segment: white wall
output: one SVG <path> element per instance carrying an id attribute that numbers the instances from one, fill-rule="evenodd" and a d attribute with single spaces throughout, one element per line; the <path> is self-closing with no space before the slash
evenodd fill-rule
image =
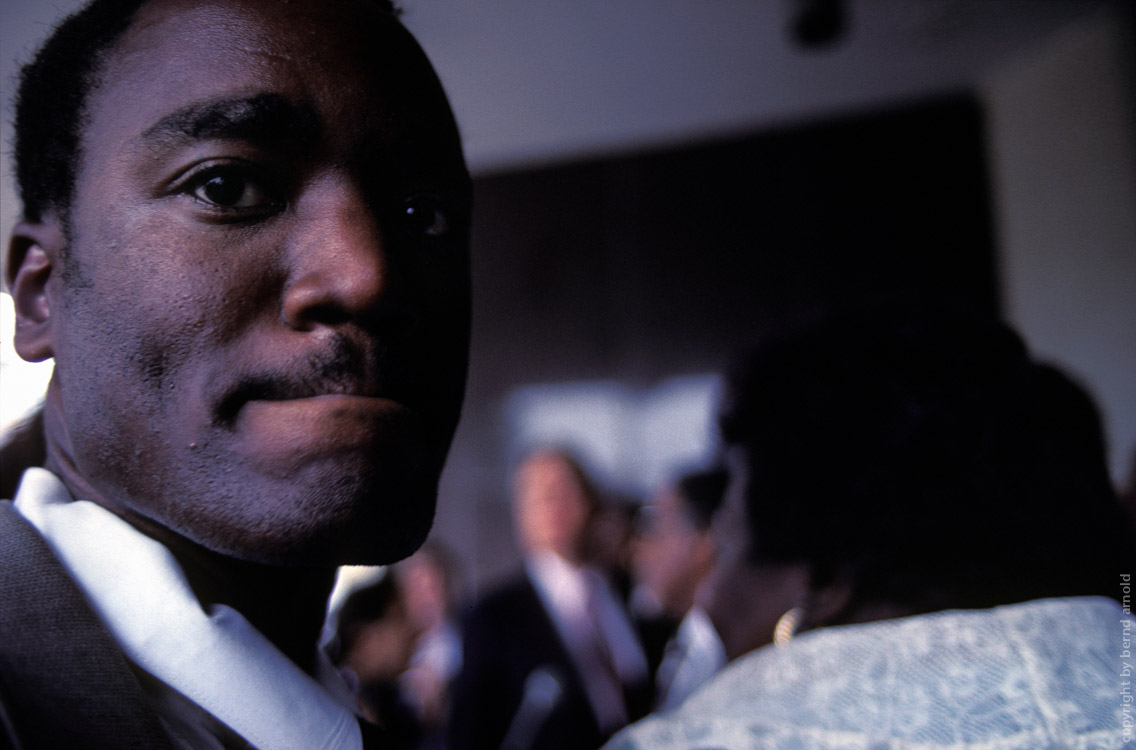
<path id="1" fill-rule="evenodd" d="M 1044 47 L 1004 67 L 989 79 L 985 92 L 990 122 L 990 150 L 993 164 L 1007 315 L 1040 355 L 1062 365 L 1090 388 L 1102 406 L 1111 442 L 1113 475 L 1122 480 L 1136 449 L 1136 125 L 1132 72 L 1117 64 L 1131 51 L 1125 27 L 1104 13 L 1071 25 Z"/>
<path id="2" fill-rule="evenodd" d="M 462 127 L 472 168 L 479 172 L 741 131 L 944 90 L 970 87 L 1001 61 L 1041 44 L 1053 32 L 1100 3 L 1092 0 L 848 0 L 848 33 L 840 44 L 809 52 L 796 45 L 789 32 L 800 0 L 476 0 L 404 0 L 406 25 L 416 33 L 446 84 Z"/>

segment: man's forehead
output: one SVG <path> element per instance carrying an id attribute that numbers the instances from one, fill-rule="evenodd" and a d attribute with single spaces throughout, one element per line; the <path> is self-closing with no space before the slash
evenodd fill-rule
<path id="1" fill-rule="evenodd" d="M 385 19 L 397 22 L 398 14 L 393 5 L 382 0 L 141 0 L 134 21 L 144 25 L 162 17 L 184 18 L 197 13 L 216 15 L 245 12 L 262 12 L 275 19 L 294 20 L 299 19 L 308 8 L 315 8 L 331 12 L 341 17 L 361 18 L 365 16 L 373 20 Z"/>
<path id="2" fill-rule="evenodd" d="M 260 93 L 247 96 L 229 96 L 187 104 L 163 116 L 141 133 L 137 143 L 151 152 L 200 141 L 220 140 L 252 143 L 280 151 L 286 150 L 294 156 L 312 155 L 317 149 L 328 127 L 315 107 L 309 101 L 294 101 L 278 93 Z M 450 149 L 437 150 L 438 144 L 448 144 L 453 138 L 453 131 L 439 118 L 425 119 L 412 116 L 404 118 L 398 130 L 387 132 L 375 151 L 375 145 L 355 155 L 381 160 L 391 175 L 424 170 L 428 174 L 452 167 Z"/>
<path id="3" fill-rule="evenodd" d="M 179 139 L 227 138 L 312 143 L 321 136 L 321 123 L 335 110 L 349 110 L 353 115 L 339 118 L 340 123 L 356 121 L 361 129 L 369 116 L 371 128 L 398 120 L 392 139 L 411 134 L 414 141 L 451 141 L 456 134 L 445 98 L 426 59 L 397 21 L 376 11 L 375 23 L 360 27 L 347 7 L 329 13 L 311 2 L 282 5 L 271 0 L 154 0 L 142 12 L 109 57 L 102 83 L 90 102 L 92 115 L 104 114 L 118 121 L 106 138 L 139 138 L 148 145 Z M 369 3 L 350 2 L 342 5 L 367 8 Z M 288 12 L 266 13 L 266 9 L 286 7 Z"/>
<path id="4" fill-rule="evenodd" d="M 411 37 L 392 14 L 383 12 L 365 0 L 345 0 L 329 3 L 324 0 L 151 0 L 140 7 L 128 28 L 108 53 L 113 65 L 128 67 L 133 61 L 152 75 L 162 73 L 207 79 L 218 72 L 240 70 L 252 77 L 268 73 L 272 67 L 322 62 L 329 66 L 362 61 L 406 64 L 408 57 L 421 55 Z M 165 61 L 178 63 L 179 70 L 157 69 Z"/>
<path id="5" fill-rule="evenodd" d="M 309 144 L 319 139 L 320 121 L 313 109 L 305 104 L 292 102 L 280 94 L 265 93 L 248 96 L 226 97 L 188 104 L 163 117 L 143 132 L 142 137 L 146 142 L 157 143 L 173 140 L 200 140 L 218 138 L 233 138 L 249 140 L 291 140 Z"/>

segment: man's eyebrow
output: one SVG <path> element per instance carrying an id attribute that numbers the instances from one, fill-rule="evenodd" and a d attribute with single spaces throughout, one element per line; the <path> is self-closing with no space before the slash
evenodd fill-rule
<path id="1" fill-rule="evenodd" d="M 262 141 L 287 141 L 307 144 L 315 142 L 319 135 L 319 121 L 313 109 L 292 102 L 278 94 L 265 93 L 253 96 L 228 98 L 189 105 L 162 118 L 142 134 L 143 141 L 156 142 L 171 140 L 204 140 L 222 138 Z"/>

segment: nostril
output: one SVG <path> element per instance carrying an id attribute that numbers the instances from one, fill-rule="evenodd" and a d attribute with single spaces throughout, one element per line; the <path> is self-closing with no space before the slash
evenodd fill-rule
<path id="1" fill-rule="evenodd" d="M 353 316 L 342 308 L 331 305 L 315 305 L 305 311 L 304 316 L 309 323 L 323 325 L 339 325 L 347 322 L 351 320 Z"/>

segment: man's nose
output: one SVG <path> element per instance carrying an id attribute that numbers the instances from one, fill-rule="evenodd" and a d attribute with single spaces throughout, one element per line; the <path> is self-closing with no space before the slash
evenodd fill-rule
<path id="1" fill-rule="evenodd" d="M 294 228 L 288 239 L 288 279 L 282 302 L 282 315 L 287 325 L 298 330 L 309 330 L 320 325 L 332 325 L 369 318 L 392 302 L 397 280 L 378 216 L 358 186 L 341 179 L 329 179 L 310 187 L 297 205 Z"/>

